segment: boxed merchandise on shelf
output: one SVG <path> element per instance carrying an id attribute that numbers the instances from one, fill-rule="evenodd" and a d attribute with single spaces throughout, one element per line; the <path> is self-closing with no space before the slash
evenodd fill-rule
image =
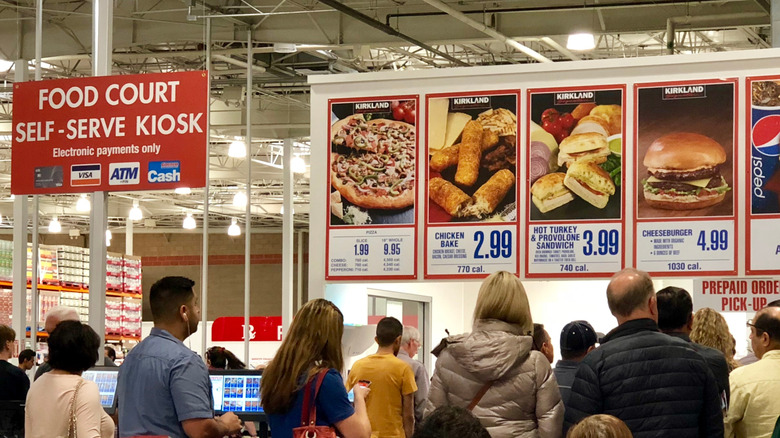
<path id="1" fill-rule="evenodd" d="M 141 299 L 124 297 L 122 300 L 122 335 L 132 337 L 140 337 L 141 335 L 142 306 Z"/>
<path id="2" fill-rule="evenodd" d="M 105 318 L 106 316 L 105 326 L 107 335 L 122 335 L 122 329 L 123 303 L 121 297 L 106 297 L 106 311 Z"/>
<path id="3" fill-rule="evenodd" d="M 123 258 L 123 290 L 128 293 L 140 294 L 142 290 L 141 279 L 141 257 L 125 255 Z"/>
<path id="4" fill-rule="evenodd" d="M 12 277 L 13 255 L 13 241 L 0 240 L 0 280 L 10 281 Z"/>
<path id="5" fill-rule="evenodd" d="M 4 324 L 10 326 L 12 325 L 13 301 L 13 294 L 11 289 L 3 288 L 0 291 L 0 324 Z"/>
<path id="6" fill-rule="evenodd" d="M 108 253 L 107 258 L 107 268 L 106 287 L 108 290 L 121 292 L 123 284 L 122 278 L 123 266 L 123 258 L 121 254 L 113 253 Z"/>

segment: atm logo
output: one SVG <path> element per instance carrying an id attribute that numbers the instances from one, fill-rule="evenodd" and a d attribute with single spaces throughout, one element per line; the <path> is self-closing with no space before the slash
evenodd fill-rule
<path id="1" fill-rule="evenodd" d="M 134 185 L 139 184 L 140 180 L 139 176 L 140 162 L 132 162 L 130 163 L 111 163 L 109 166 L 109 185 Z"/>
<path id="2" fill-rule="evenodd" d="M 179 161 L 158 161 L 156 162 L 149 162 L 147 179 L 149 183 L 164 183 L 179 182 L 181 177 L 181 167 Z"/>
<path id="3" fill-rule="evenodd" d="M 71 165 L 71 177 L 70 179 L 72 187 L 93 186 L 99 186 L 101 183 L 101 164 L 88 164 L 86 165 Z"/>

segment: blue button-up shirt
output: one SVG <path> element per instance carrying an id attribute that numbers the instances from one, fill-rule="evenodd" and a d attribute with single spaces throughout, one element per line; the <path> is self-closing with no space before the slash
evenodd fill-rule
<path id="1" fill-rule="evenodd" d="M 118 384 L 117 388 L 119 419 L 119 437 L 125 437 L 143 435 L 156 435 L 187 438 L 181 422 L 191 419 L 213 418 L 213 403 L 210 380 L 205 363 L 200 357 L 168 332 L 154 327 L 149 336 L 140 343 L 130 352 L 119 370 Z"/>

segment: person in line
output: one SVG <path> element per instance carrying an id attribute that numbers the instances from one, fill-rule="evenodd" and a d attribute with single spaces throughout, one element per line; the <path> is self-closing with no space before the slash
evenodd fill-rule
<path id="1" fill-rule="evenodd" d="M 453 406 L 442 406 L 433 411 L 418 427 L 413 438 L 491 438 L 490 434 L 473 414 L 464 408 Z"/>
<path id="2" fill-rule="evenodd" d="M 20 368 L 9 363 L 8 361 L 12 356 L 15 347 L 16 333 L 12 328 L 6 325 L 0 324 L 0 400 L 7 401 L 18 401 L 25 400 L 30 386 L 30 381 L 26 374 Z"/>
<path id="3" fill-rule="evenodd" d="M 598 348 L 585 357 L 578 368 L 565 415 L 567 428 L 588 416 L 602 413 L 612 415 L 624 421 L 637 438 L 647 438 L 660 436 L 717 438 L 723 436 L 723 416 L 716 381 L 705 360 L 686 341 L 659 333 L 657 299 L 651 278 L 646 272 L 628 268 L 614 274 L 607 288 L 608 307 L 620 325 L 605 336 Z"/>
<path id="4" fill-rule="evenodd" d="M 705 359 L 716 380 L 718 387 L 718 391 L 721 396 L 723 409 L 727 410 L 730 392 L 729 385 L 729 368 L 723 353 L 716 349 L 694 343 L 689 336 L 691 332 L 694 322 L 693 305 L 691 296 L 686 290 L 678 287 L 669 286 L 657 292 L 658 322 L 659 329 L 666 334 L 684 340 Z"/>
<path id="5" fill-rule="evenodd" d="M 75 413 L 75 436 L 79 438 L 113 438 L 115 430 L 114 422 L 104 411 L 101 404 L 101 397 L 97 384 L 81 377 L 82 373 L 93 366 L 99 357 L 100 338 L 92 328 L 78 321 L 67 321 L 60 322 L 51 333 L 48 340 L 51 370 L 33 383 L 26 400 L 25 419 L 25 438 L 45 438 L 70 436 L 71 407 Z"/>
<path id="6" fill-rule="evenodd" d="M 32 349 L 26 349 L 19 353 L 18 360 L 18 366 L 22 371 L 26 373 L 28 371 L 32 369 L 35 364 L 35 360 L 36 354 Z"/>
<path id="7" fill-rule="evenodd" d="M 79 315 L 76 309 L 66 306 L 54 306 L 46 314 L 44 321 L 44 329 L 47 333 L 51 334 L 58 324 L 63 321 L 80 321 Z M 34 380 L 36 380 L 52 369 L 48 361 L 44 361 L 44 363 L 39 366 L 35 373 Z"/>
<path id="8" fill-rule="evenodd" d="M 116 352 L 114 348 L 108 345 L 104 346 L 104 366 L 115 367 L 119 366 L 115 364 L 116 357 Z"/>
<path id="9" fill-rule="evenodd" d="M 534 350 L 539 351 L 546 357 L 551 365 L 554 361 L 554 348 L 552 342 L 551 337 L 542 324 L 534 323 L 533 326 L 533 346 Z"/>
<path id="10" fill-rule="evenodd" d="M 425 416 L 442 406 L 472 407 L 472 411 L 493 438 L 560 438 L 564 411 L 558 386 L 548 360 L 542 353 L 532 349 L 532 336 L 533 324 L 528 299 L 522 284 L 516 276 L 506 271 L 499 271 L 488 276 L 481 285 L 474 311 L 473 332 L 447 337 L 437 348 L 438 358 L 432 380 Z"/>
<path id="11" fill-rule="evenodd" d="M 189 437 L 215 438 L 238 433 L 241 429 L 241 422 L 233 412 L 214 418 L 211 384 L 206 365 L 199 355 L 184 345 L 183 341 L 197 330 L 200 319 L 200 307 L 193 289 L 195 282 L 187 278 L 173 276 L 163 278 L 152 285 L 149 297 L 154 326 L 149 335 L 128 354 L 119 370 L 117 389 L 120 437 L 151 435 L 168 436 L 172 438 Z"/>
<path id="12" fill-rule="evenodd" d="M 602 414 L 588 416 L 579 423 L 569 430 L 566 438 L 633 438 L 631 431 L 624 422 L 614 416 Z"/>
<path id="13" fill-rule="evenodd" d="M 747 322 L 751 331 L 750 338 L 753 349 L 759 361 L 734 370 L 731 375 L 731 401 L 725 421 L 727 438 L 767 438 L 771 437 L 780 413 L 780 307 L 764 307 L 757 313 L 755 318 Z"/>
<path id="14" fill-rule="evenodd" d="M 400 349 L 397 357 L 408 364 L 412 368 L 417 389 L 414 394 L 414 402 L 415 424 L 417 427 L 422 421 L 430 383 L 430 379 L 427 371 L 425 367 L 420 361 L 413 359 L 417 354 L 422 344 L 419 331 L 414 327 L 404 326 Z"/>
<path id="15" fill-rule="evenodd" d="M 694 314 L 693 321 L 689 335 L 692 342 L 697 344 L 716 349 L 723 354 L 727 363 L 729 373 L 741 365 L 734 358 L 734 353 L 735 343 L 725 319 L 719 312 L 711 308 L 702 308 Z"/>
<path id="16" fill-rule="evenodd" d="M 561 332 L 560 339 L 560 347 L 562 359 L 557 362 L 553 371 L 554 371 L 561 395 L 564 406 L 568 406 L 568 402 L 572 384 L 574 380 L 578 365 L 588 353 L 595 349 L 595 345 L 598 341 L 596 332 L 592 326 L 586 321 L 581 320 L 577 321 L 573 321 L 565 325 Z"/>
<path id="17" fill-rule="evenodd" d="M 758 361 L 758 359 L 752 349 L 750 342 L 748 345 L 748 354 L 740 359 L 739 361 L 736 361 L 736 366 L 733 367 L 735 368 L 739 366 L 746 365 L 754 363 Z M 768 303 L 765 307 L 780 307 L 780 300 L 775 300 Z M 736 342 L 734 339 L 734 345 Z M 700 312 L 703 310 L 705 309 L 701 309 Z"/>
<path id="18" fill-rule="evenodd" d="M 207 365 L 212 369 L 246 369 L 246 365 L 230 351 L 218 346 L 210 347 L 206 352 L 205 357 Z"/>
<path id="19" fill-rule="evenodd" d="M 371 394 L 367 401 L 368 416 L 371 423 L 373 436 L 380 438 L 397 438 L 412 437 L 414 430 L 414 394 L 417 390 L 414 372 L 404 361 L 396 357 L 400 350 L 403 332 L 403 326 L 395 317 L 385 317 L 378 321 L 375 340 L 378 345 L 377 353 L 354 362 L 347 379 L 347 387 L 352 387 L 362 381 L 368 381 Z"/>
<path id="20" fill-rule="evenodd" d="M 327 373 L 315 400 L 316 416 L 316 426 L 334 426 L 343 438 L 370 438 L 371 426 L 367 413 L 365 399 L 370 389 L 357 385 L 352 388 L 354 395 L 354 408 L 350 402 L 340 373 L 345 369 L 342 350 L 343 314 L 332 302 L 322 299 L 315 299 L 305 304 L 296 314 L 275 356 L 265 367 L 261 387 L 261 400 L 274 438 L 293 438 L 293 428 L 301 426 L 304 394 L 304 386 L 313 385 L 313 381 L 324 369 Z"/>

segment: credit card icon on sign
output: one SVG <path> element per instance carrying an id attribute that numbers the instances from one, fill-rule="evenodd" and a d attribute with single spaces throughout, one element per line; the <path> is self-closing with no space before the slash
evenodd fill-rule
<path id="1" fill-rule="evenodd" d="M 34 173 L 34 188 L 55 188 L 63 186 L 63 171 L 62 166 L 47 166 L 45 167 L 36 167 Z"/>
<path id="2" fill-rule="evenodd" d="M 101 164 L 88 164 L 86 165 L 71 165 L 71 179 L 70 185 L 74 187 L 87 186 L 97 186 L 101 184 Z"/>

